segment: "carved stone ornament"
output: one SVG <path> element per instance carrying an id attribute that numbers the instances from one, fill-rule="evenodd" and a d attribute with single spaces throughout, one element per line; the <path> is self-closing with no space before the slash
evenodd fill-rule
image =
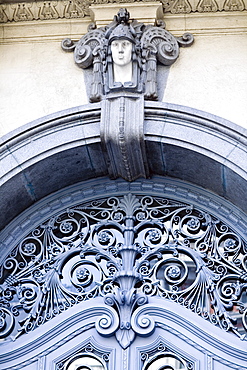
<path id="1" fill-rule="evenodd" d="M 93 77 L 90 98 L 91 102 L 101 101 L 103 96 L 111 92 L 123 90 L 133 92 L 144 93 L 145 99 L 157 100 L 157 85 L 156 80 L 157 62 L 167 66 L 173 64 L 177 59 L 179 55 L 179 46 L 190 46 L 193 42 L 193 36 L 189 33 L 185 33 L 182 37 L 176 38 L 171 33 L 166 30 L 163 22 L 159 21 L 156 26 L 147 26 L 134 20 L 130 21 L 130 17 L 129 12 L 125 9 L 120 9 L 118 13 L 114 18 L 113 22 L 104 27 L 95 30 L 94 25 L 89 25 L 89 32 L 81 38 L 78 42 L 74 42 L 70 39 L 64 39 L 62 42 L 62 48 L 66 51 L 74 51 L 74 59 L 76 64 L 81 68 L 86 68 L 93 65 Z M 129 64 L 131 71 L 126 74 L 130 76 L 126 81 L 116 77 L 117 73 L 116 69 L 120 70 L 120 74 L 125 76 L 127 68 L 124 60 L 120 61 L 121 66 L 114 57 L 114 48 L 120 48 L 125 40 L 125 50 L 119 50 L 119 54 L 128 53 L 127 46 L 131 48 L 131 52 Z"/>
<path id="2" fill-rule="evenodd" d="M 72 19 L 89 17 L 90 13 L 90 5 L 95 4 L 102 4 L 106 6 L 112 3 L 112 0 L 76 0 L 50 1 L 50 2 L 39 0 L 31 2 L 20 2 L 3 0 L 0 5 L 0 23 L 33 21 L 38 20 L 47 21 L 55 19 Z M 164 13 L 180 14 L 197 13 L 219 12 L 226 11 L 226 12 L 235 11 L 239 12 L 247 10 L 247 0 L 228 0 L 224 1 L 218 0 L 199 0 L 195 1 L 187 0 L 161 0 Z M 135 0 L 129 0 L 128 3 L 135 3 Z M 124 3 L 124 0 L 120 0 L 119 3 Z M 143 0 L 144 4 L 147 0 Z"/>
<path id="3" fill-rule="evenodd" d="M 247 306 L 246 302 L 247 282 L 247 248 L 246 241 L 228 225 L 218 218 L 189 204 L 166 198 L 127 193 L 120 197 L 101 198 L 93 201 L 82 203 L 62 211 L 46 220 L 24 236 L 15 246 L 5 259 L 0 270 L 0 339 L 5 340 L 13 340 L 33 330 L 79 303 L 97 298 L 109 309 L 95 324 L 96 330 L 103 336 L 114 336 L 123 348 L 127 348 L 137 335 L 146 337 L 154 332 L 156 325 L 152 316 L 152 309 L 147 313 L 153 298 L 159 299 L 161 306 L 164 301 L 171 301 L 182 306 L 222 329 L 231 332 L 246 341 L 247 331 Z"/>
<path id="4" fill-rule="evenodd" d="M 101 120 L 100 127 L 102 147 L 108 164 L 108 170 L 111 178 L 121 177 L 128 181 L 132 181 L 139 177 L 149 177 L 149 172 L 147 162 L 143 131 L 144 117 L 144 99 L 157 100 L 157 62 L 167 66 L 175 62 L 179 55 L 179 46 L 190 46 L 193 42 L 193 36 L 188 33 L 177 39 L 166 30 L 162 22 L 157 26 L 147 26 L 134 20 L 130 21 L 129 12 L 125 9 L 121 9 L 108 26 L 97 29 L 91 28 L 88 33 L 75 43 L 69 39 L 62 40 L 62 48 L 66 51 L 74 51 L 75 63 L 81 68 L 86 68 L 93 65 L 93 69 L 90 98 L 90 102 L 102 101 L 101 108 Z"/>

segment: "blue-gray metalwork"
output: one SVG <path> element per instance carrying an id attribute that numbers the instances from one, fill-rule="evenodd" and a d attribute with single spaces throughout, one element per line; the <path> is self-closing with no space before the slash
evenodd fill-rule
<path id="1" fill-rule="evenodd" d="M 1 154 L 1 204 L 4 211 L 0 216 L 1 240 L 0 324 L 1 344 L 0 369 L 51 370 L 93 369 L 96 365 L 106 370 L 201 369 L 205 370 L 246 369 L 246 215 L 239 210 L 246 210 L 245 186 L 246 182 L 246 133 L 233 124 L 201 112 L 168 104 L 144 102 L 144 118 L 142 129 L 131 130 L 125 136 L 128 146 L 121 141 L 120 151 L 111 156 L 111 169 L 104 155 L 109 136 L 102 134 L 102 128 L 106 127 L 108 119 L 98 104 L 76 108 L 39 120 L 4 138 Z M 140 175 L 152 174 L 152 179 L 129 182 L 109 179 L 106 175 L 121 176 L 131 181 Z M 132 131 L 142 140 L 140 147 L 131 145 Z M 120 131 L 112 130 L 110 140 L 114 141 Z M 166 176 L 177 177 L 195 184 L 172 179 Z M 224 196 L 230 203 L 204 189 Z M 119 129 L 123 122 L 121 113 L 117 122 Z M 121 169 L 121 154 L 127 175 Z M 140 155 L 131 157 L 137 148 Z M 129 114 L 125 127 L 131 122 Z M 153 174 L 163 175 L 158 180 Z M 136 173 L 131 172 L 135 165 Z"/>
<path id="2" fill-rule="evenodd" d="M 233 333 L 242 339 L 246 339 L 247 325 L 247 301 L 246 297 L 247 279 L 247 243 L 233 228 L 219 218 L 187 203 L 156 196 L 145 196 L 128 193 L 122 196 L 103 198 L 79 204 L 55 214 L 37 226 L 16 245 L 5 259 L 1 267 L 0 304 L 0 331 L 2 339 L 15 338 L 34 330 L 78 303 L 99 297 L 103 297 L 105 304 L 115 312 L 112 319 L 104 315 L 95 323 L 96 330 L 103 336 L 115 335 L 122 348 L 128 348 L 136 336 L 149 336 L 155 331 L 155 322 L 151 317 L 138 314 L 142 306 L 148 303 L 150 298 L 155 296 L 175 302 L 223 329 Z"/>

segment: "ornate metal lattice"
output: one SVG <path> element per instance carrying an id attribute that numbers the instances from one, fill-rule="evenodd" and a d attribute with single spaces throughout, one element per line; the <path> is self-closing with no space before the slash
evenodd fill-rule
<path id="1" fill-rule="evenodd" d="M 102 370 L 109 370 L 109 361 L 110 353 L 105 347 L 103 352 L 98 346 L 90 342 L 85 345 L 79 350 L 72 354 L 65 356 L 65 358 L 57 363 L 56 364 L 55 370 L 65 370 L 78 369 L 85 370 L 83 369 Z"/>
<path id="2" fill-rule="evenodd" d="M 231 227 L 214 216 L 187 204 L 183 204 L 176 201 L 156 197 L 128 194 L 122 197 L 113 197 L 82 204 L 66 210 L 48 219 L 23 238 L 8 255 L 1 267 L 0 306 L 0 330 L 1 338 L 17 337 L 36 328 L 79 302 L 102 296 L 102 304 L 111 305 L 120 321 L 114 334 L 124 349 L 134 340 L 135 332 L 131 324 L 131 316 L 138 306 L 148 303 L 149 297 L 154 296 L 174 301 L 187 308 L 225 330 L 233 332 L 242 338 L 246 338 L 247 324 L 247 301 L 246 297 L 247 279 L 247 243 Z M 95 326 L 98 331 L 104 335 L 104 319 Z"/>
<path id="3" fill-rule="evenodd" d="M 153 370 L 157 369 L 162 370 L 168 369 L 169 370 L 174 370 L 178 369 L 185 370 L 194 370 L 194 363 L 188 359 L 184 358 L 166 345 L 161 339 L 156 344 L 156 345 L 148 349 L 146 347 L 145 350 L 140 352 L 141 368 L 144 370 Z"/>

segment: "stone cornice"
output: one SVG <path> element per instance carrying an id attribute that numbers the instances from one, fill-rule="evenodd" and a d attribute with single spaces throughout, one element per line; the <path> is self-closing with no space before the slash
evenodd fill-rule
<path id="1" fill-rule="evenodd" d="M 91 22 L 91 18 L 88 16 L 83 18 L 65 19 L 53 19 L 41 21 L 17 22 L 11 22 L 3 23 L 0 27 L 0 45 L 6 44 L 29 43 L 40 43 L 55 42 L 60 44 L 64 38 L 68 37 L 76 41 L 80 39 L 82 35 L 87 33 L 88 26 Z M 188 31 L 192 33 L 195 37 L 220 35 L 236 35 L 247 34 L 247 22 L 246 24 L 247 10 L 240 12 L 229 12 L 201 13 L 177 14 L 165 13 L 165 19 L 166 27 L 174 36 L 178 36 Z"/>
<path id="2" fill-rule="evenodd" d="M 0 23 L 15 22 L 21 22 L 39 20 L 43 21 L 61 19 L 73 19 L 77 18 L 81 19 L 90 16 L 90 6 L 105 7 L 106 4 L 112 4 L 112 1 L 108 0 L 97 0 L 93 1 L 87 0 L 71 0 L 57 1 L 11 2 L 5 0 L 0 5 Z M 247 10 L 247 0 L 163 0 L 161 1 L 164 13 L 178 14 L 201 13 L 229 12 L 230 11 L 239 12 Z M 134 1 L 132 0 L 128 2 L 119 0 L 119 6 L 129 5 L 134 2 L 143 8 L 143 2 Z"/>

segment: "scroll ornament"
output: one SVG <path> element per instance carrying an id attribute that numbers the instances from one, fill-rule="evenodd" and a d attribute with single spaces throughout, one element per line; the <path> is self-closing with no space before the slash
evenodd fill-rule
<path id="1" fill-rule="evenodd" d="M 0 340 L 8 340 L 15 339 L 37 328 L 77 304 L 97 298 L 97 302 L 101 302 L 102 314 L 94 324 L 98 334 L 108 337 L 114 335 L 122 348 L 127 348 L 137 336 L 150 336 L 157 326 L 152 300 L 159 301 L 161 305 L 167 301 L 172 301 L 226 331 L 231 332 L 244 341 L 247 337 L 247 307 L 246 303 L 247 281 L 247 243 L 233 228 L 214 216 L 189 204 L 181 203 L 175 200 L 158 197 L 144 196 L 129 193 L 121 197 L 103 198 L 80 204 L 55 215 L 36 227 L 16 244 L 0 268 Z"/>
<path id="2" fill-rule="evenodd" d="M 96 28 L 94 24 L 90 24 L 88 33 L 77 42 L 67 38 L 62 41 L 62 48 L 66 51 L 74 51 L 74 59 L 79 68 L 86 68 L 93 65 L 93 79 L 91 88 L 90 101 L 95 102 L 102 100 L 102 97 L 110 92 L 125 90 L 135 92 L 144 93 L 144 99 L 157 100 L 157 83 L 156 79 L 157 71 L 157 62 L 167 66 L 172 65 L 177 59 L 179 55 L 179 46 L 186 47 L 192 45 L 194 39 L 192 34 L 186 33 L 181 37 L 175 37 L 165 29 L 164 21 L 158 21 L 155 26 L 145 25 L 134 20 L 130 20 L 130 15 L 127 9 L 120 9 L 118 13 L 114 18 L 113 22 L 104 27 Z M 132 79 L 127 83 L 121 83 L 118 81 L 114 81 L 114 65 L 112 49 L 112 41 L 115 40 L 126 40 L 132 44 L 132 53 L 131 57 L 132 69 Z"/>

